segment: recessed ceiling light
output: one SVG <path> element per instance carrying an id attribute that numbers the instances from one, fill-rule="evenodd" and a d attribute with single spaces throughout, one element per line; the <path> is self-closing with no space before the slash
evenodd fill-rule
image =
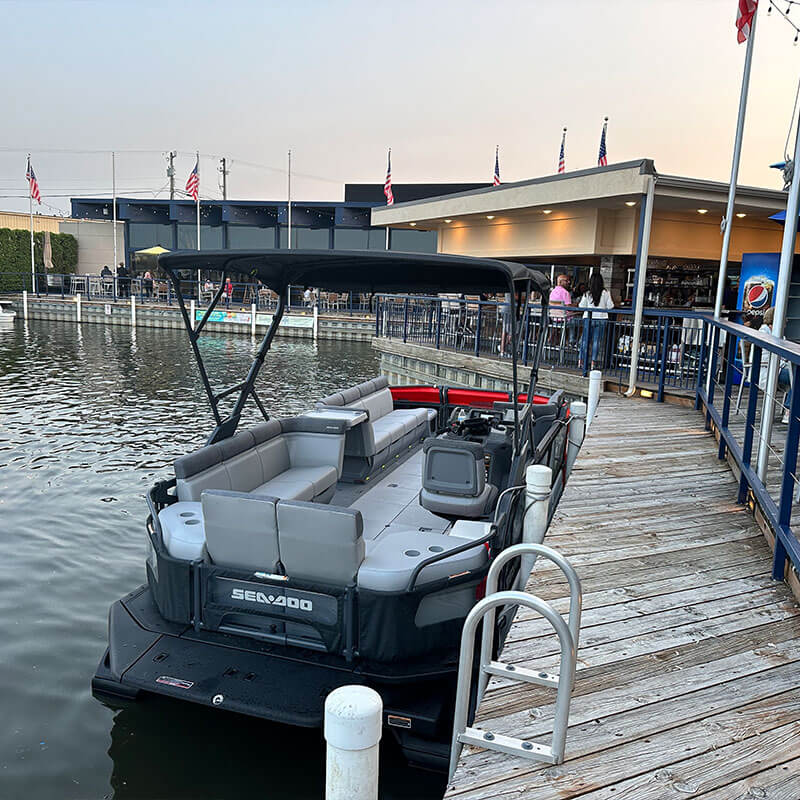
<path id="1" fill-rule="evenodd" d="M 738 218 L 742 218 L 746 217 L 746 213 L 742 212 L 735 213 Z"/>
<path id="2" fill-rule="evenodd" d="M 543 214 L 548 215 L 552 213 L 552 210 L 548 209 L 546 209 L 542 211 Z"/>
<path id="3" fill-rule="evenodd" d="M 635 206 L 636 205 L 636 201 L 626 201 L 625 204 L 626 206 L 631 207 Z"/>
<path id="4" fill-rule="evenodd" d="M 486 215 L 486 219 L 491 220 L 495 218 L 495 215 Z"/>
<path id="5" fill-rule="evenodd" d="M 411 222 L 408 224 L 412 227 L 414 227 L 418 224 L 415 222 Z"/>
<path id="6" fill-rule="evenodd" d="M 452 219 L 445 219 L 444 222 L 448 224 L 452 222 Z"/>
<path id="7" fill-rule="evenodd" d="M 708 213 L 708 209 L 707 209 L 699 208 L 701 209 L 697 209 L 697 213 L 701 214 L 705 214 Z"/>

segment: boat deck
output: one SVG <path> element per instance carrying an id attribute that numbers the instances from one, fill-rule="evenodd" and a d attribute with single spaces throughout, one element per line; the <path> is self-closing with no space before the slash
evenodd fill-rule
<path id="1" fill-rule="evenodd" d="M 726 463 L 718 460 L 716 439 L 704 430 L 702 416 L 690 408 L 604 395 L 545 541 L 571 559 L 583 582 L 584 614 L 564 764 L 549 766 L 466 746 L 445 797 L 462 799 L 549 800 L 578 797 L 582 800 L 731 800 L 760 797 L 787 800 L 800 798 L 800 609 L 786 584 L 771 581 L 771 550 L 749 511 L 735 502 L 737 485 Z M 551 731 L 555 696 L 551 689 L 493 679 L 476 716 L 481 728 L 546 743 Z M 529 612 L 520 612 L 509 634 L 502 660 L 552 671 L 558 670 L 557 644 L 551 631 Z M 539 562 L 527 588 L 565 612 L 568 593 L 559 573 Z"/>

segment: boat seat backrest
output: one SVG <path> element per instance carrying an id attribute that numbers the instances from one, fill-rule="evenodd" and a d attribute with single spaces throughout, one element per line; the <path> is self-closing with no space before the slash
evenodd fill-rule
<path id="1" fill-rule="evenodd" d="M 213 562 L 225 566 L 253 571 L 277 572 L 280 558 L 276 514 L 277 498 L 232 491 L 206 490 L 201 496 L 207 551 Z"/>
<path id="2" fill-rule="evenodd" d="M 298 579 L 336 585 L 351 585 L 365 556 L 365 546 L 363 538 L 363 523 L 360 511 L 347 508 L 297 501 L 280 500 L 277 504 L 277 523 L 281 561 L 288 576 Z"/>
<path id="3" fill-rule="evenodd" d="M 423 468 L 423 489 L 433 492 L 470 497 L 477 497 L 484 491 L 485 485 L 484 451 L 479 443 L 455 439 L 428 438 L 423 444 L 424 457 Z"/>
<path id="4" fill-rule="evenodd" d="M 366 410 L 369 414 L 370 421 L 374 422 L 393 412 L 393 401 L 391 392 L 387 387 L 376 392 L 366 395 L 348 403 L 348 407 Z"/>
<path id="5" fill-rule="evenodd" d="M 287 444 L 283 437 L 277 437 L 256 446 L 256 453 L 260 461 L 263 477 L 261 483 L 271 480 L 278 475 L 290 468 L 290 463 L 289 452 Z"/>

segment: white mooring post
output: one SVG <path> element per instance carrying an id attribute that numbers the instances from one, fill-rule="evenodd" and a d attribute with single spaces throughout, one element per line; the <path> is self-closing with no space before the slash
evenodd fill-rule
<path id="1" fill-rule="evenodd" d="M 318 337 L 319 321 L 318 307 L 315 301 L 312 310 L 312 331 L 313 341 L 317 341 Z"/>
<path id="2" fill-rule="evenodd" d="M 254 338 L 256 335 L 256 304 L 252 302 L 251 307 L 251 334 Z"/>
<path id="3" fill-rule="evenodd" d="M 525 512 L 523 520 L 523 544 L 541 544 L 544 540 L 548 523 L 552 478 L 552 469 L 543 465 L 531 465 L 526 469 Z M 534 565 L 536 557 L 534 554 L 525 554 L 520 557 L 520 570 L 518 586 L 524 589 Z"/>
<path id="4" fill-rule="evenodd" d="M 196 326 L 195 320 L 196 316 L 196 301 L 192 298 L 190 301 L 190 317 L 192 330 L 194 330 Z"/>
<path id="5" fill-rule="evenodd" d="M 135 295 L 131 292 L 130 301 L 131 327 L 136 328 L 136 304 Z"/>
<path id="6" fill-rule="evenodd" d="M 77 323 L 81 323 L 81 294 L 79 291 L 76 295 L 76 319 Z"/>
<path id="7" fill-rule="evenodd" d="M 380 695 L 372 689 L 364 686 L 348 685 L 336 689 L 327 696 L 325 703 L 324 734 L 327 745 L 326 774 L 326 800 L 378 800 L 379 743 L 382 732 L 383 707 Z"/>
<path id="8" fill-rule="evenodd" d="M 587 407 L 585 403 L 581 401 L 573 401 L 570 405 L 570 413 L 568 437 L 567 460 L 566 471 L 568 477 L 571 472 L 584 438 L 586 429 L 586 423 Z"/>
<path id="9" fill-rule="evenodd" d="M 602 372 L 599 370 L 592 370 L 589 374 L 589 380 L 588 403 L 586 415 L 586 428 L 589 428 L 596 412 L 599 401 L 600 393 L 602 382 Z"/>
<path id="10" fill-rule="evenodd" d="M 27 290 L 23 290 L 22 294 L 23 302 L 23 316 L 26 321 L 28 318 L 28 295 Z"/>

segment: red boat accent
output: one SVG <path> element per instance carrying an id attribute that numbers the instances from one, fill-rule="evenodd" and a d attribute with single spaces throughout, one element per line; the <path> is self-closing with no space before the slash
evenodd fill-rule
<path id="1" fill-rule="evenodd" d="M 393 400 L 400 400 L 412 402 L 438 404 L 441 402 L 440 392 L 438 387 L 430 386 L 396 386 L 390 387 Z"/>

